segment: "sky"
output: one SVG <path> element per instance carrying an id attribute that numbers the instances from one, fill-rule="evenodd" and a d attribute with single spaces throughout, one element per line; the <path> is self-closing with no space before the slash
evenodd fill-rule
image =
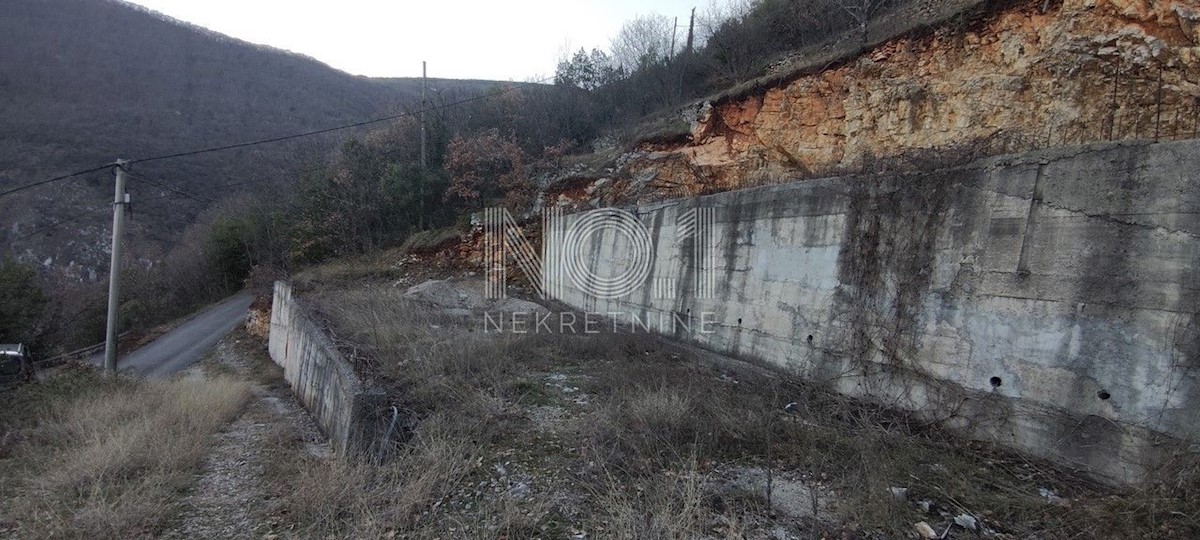
<path id="1" fill-rule="evenodd" d="M 651 12 L 679 19 L 681 36 L 686 36 L 686 24 L 692 6 L 703 12 L 709 0 L 514 0 L 510 1 L 464 0 L 169 0 L 129 0 L 133 3 L 236 38 L 310 56 L 344 72 L 375 77 L 420 77 L 422 59 L 428 62 L 429 77 L 527 81 L 552 77 L 559 55 L 569 49 L 606 47 L 624 21 Z"/>

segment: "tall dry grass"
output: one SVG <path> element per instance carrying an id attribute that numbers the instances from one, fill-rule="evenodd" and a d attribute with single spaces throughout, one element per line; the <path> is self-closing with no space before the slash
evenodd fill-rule
<path id="1" fill-rule="evenodd" d="M 705 476 L 699 471 L 695 459 L 691 458 L 683 462 L 683 466 L 678 473 L 670 470 L 644 477 L 631 486 L 627 479 L 608 476 L 602 486 L 593 495 L 597 512 L 605 526 L 606 537 L 625 540 L 690 540 L 708 531 L 713 511 L 705 501 Z"/>
<path id="2" fill-rule="evenodd" d="M 1149 530 L 1164 538 L 1200 538 L 1200 513 L 1196 509 L 1196 456 L 1188 453 L 1172 488 L 1113 493 L 1042 462 L 967 441 L 899 413 L 786 378 L 739 371 L 734 376 L 689 360 L 688 355 L 649 335 L 483 334 L 479 320 L 454 319 L 405 299 L 400 288 L 373 287 L 327 290 L 312 296 L 349 351 L 365 351 L 363 360 L 393 386 L 391 396 L 407 415 L 406 438 L 397 446 L 398 459 L 384 465 L 332 463 L 300 458 L 281 502 L 300 536 L 371 536 L 396 531 L 411 538 L 496 537 L 462 532 L 515 506 L 537 517 L 543 500 L 492 501 L 473 515 L 445 508 L 489 474 L 487 463 L 512 449 L 530 452 L 577 505 L 558 502 L 560 515 L 531 519 L 537 530 L 523 537 L 530 520 L 505 522 L 507 538 L 553 537 L 546 532 L 585 526 L 613 538 L 739 537 L 745 530 L 777 523 L 771 498 L 739 506 L 715 504 L 702 477 L 718 465 L 797 473 L 822 486 L 832 499 L 818 522 L 807 524 L 818 534 L 845 526 L 868 537 L 905 537 L 915 522 L 968 513 L 1006 534 L 1047 538 L 1130 537 Z M 535 428 L 520 410 L 532 401 L 556 405 L 573 415 L 561 447 L 538 447 Z M 565 374 L 588 396 L 588 405 L 575 408 L 544 383 L 549 374 Z M 1043 488 L 1056 492 L 1068 504 L 1053 504 L 1042 494 Z M 907 488 L 907 500 L 893 495 L 893 488 Z M 915 503 L 933 501 L 928 514 Z"/>
<path id="3" fill-rule="evenodd" d="M 45 384 L 28 386 L 7 397 L 3 414 L 5 439 L 0 470 L 3 486 L 5 519 L 18 537 L 126 538 L 154 535 L 174 517 L 178 497 L 189 484 L 200 461 L 210 447 L 213 434 L 240 412 L 250 395 L 248 384 L 226 376 L 158 382 L 111 378 L 89 373 L 77 373 L 62 376 Z"/>
<path id="4" fill-rule="evenodd" d="M 308 455 L 298 449 L 293 441 L 277 440 L 267 472 L 281 492 L 277 503 L 291 518 L 293 528 L 289 536 L 320 538 L 355 538 L 378 537 L 397 530 L 409 532 L 429 531 L 431 518 L 437 515 L 435 504 L 455 488 L 470 470 L 472 454 L 462 438 L 449 434 L 427 433 L 416 439 L 392 460 L 384 464 L 346 459 L 329 459 Z M 285 439 L 289 433 L 279 433 Z"/>

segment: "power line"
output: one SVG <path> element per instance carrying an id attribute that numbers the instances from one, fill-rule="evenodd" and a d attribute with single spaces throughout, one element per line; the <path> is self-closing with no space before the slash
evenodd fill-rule
<path id="1" fill-rule="evenodd" d="M 21 241 L 50 231 L 63 225 L 76 222 L 100 213 L 109 211 L 112 204 L 87 210 L 83 213 L 70 218 L 61 220 L 35 230 L 29 233 L 11 240 L 11 243 L 14 244 Z M 169 197 L 169 195 L 153 197 L 144 199 L 140 202 L 146 202 L 163 199 Z"/>
<path id="2" fill-rule="evenodd" d="M 48 224 L 48 226 L 36 229 L 32 232 L 18 237 L 11 240 L 12 244 L 26 239 L 33 238 L 39 234 L 45 233 L 69 223 L 73 223 L 95 215 L 101 212 L 107 212 L 112 206 L 112 202 L 107 205 L 102 206 L 89 210 L 84 210 L 83 214 L 71 217 Z M 162 200 L 171 196 L 158 196 L 156 197 L 147 197 L 141 200 L 140 203 L 148 203 L 152 200 Z"/>
<path id="3" fill-rule="evenodd" d="M 211 189 L 220 189 L 261 183 L 270 182 L 276 179 L 270 178 L 264 178 L 266 179 L 252 180 L 239 182 L 227 184 L 212 186 Z M 303 172 L 312 172 L 310 171 L 300 171 Z"/>
<path id="4" fill-rule="evenodd" d="M 114 166 L 111 164 L 104 165 L 95 167 L 60 176 L 46 180 L 36 182 L 8 190 L 0 193 L 0 197 L 2 197 L 19 192 L 52 183 L 87 174 L 104 170 Z"/>
<path id="5" fill-rule="evenodd" d="M 483 94 L 433 107 L 424 108 L 414 112 L 405 112 L 394 115 L 323 129 L 277 137 L 170 154 L 132 160 L 130 164 L 142 163 L 191 156 L 290 140 L 344 130 L 398 119 L 426 112 L 433 112 L 481 100 L 499 96 L 520 88 L 516 86 L 511 86 L 500 91 Z M 539 84 L 551 81 L 555 77 L 549 77 L 529 84 Z"/>
<path id="6" fill-rule="evenodd" d="M 27 234 L 13 239 L 10 243 L 15 245 L 16 243 L 52 230 L 63 225 L 79 221 L 92 216 L 101 212 L 109 210 L 110 207 L 107 206 L 90 210 L 71 218 L 58 221 Z"/>
<path id="7" fill-rule="evenodd" d="M 197 196 L 182 190 L 175 188 L 153 179 L 141 173 L 129 171 L 126 171 L 138 181 L 142 181 L 182 196 L 199 202 L 211 204 L 213 200 Z"/>
<path id="8" fill-rule="evenodd" d="M 171 187 L 165 184 L 161 179 L 157 182 L 141 173 L 133 173 L 135 179 L 143 181 L 199 202 L 211 204 L 216 201 L 211 198 L 200 196 L 196 196 Z M 275 181 L 275 178 L 262 178 L 255 180 L 250 180 L 210 186 L 206 189 L 213 191 L 222 189 L 269 182 Z M 300 173 L 308 173 L 323 169 L 320 167 L 307 169 L 296 171 Z"/>
<path id="9" fill-rule="evenodd" d="M 112 204 L 88 210 L 74 217 L 58 221 L 29 233 L 12 239 L 9 244 L 14 244 L 21 241 L 53 230 L 63 225 L 77 222 L 102 212 L 107 212 Z M 184 196 L 195 201 L 212 204 L 213 200 L 190 195 L 152 180 L 141 173 L 132 173 L 138 181 L 145 181 L 176 194 Z M 245 181 L 213 186 L 212 189 L 218 189 L 269 182 L 275 180 L 271 178 Z M 132 201 L 136 204 L 165 199 L 173 195 L 160 195 Z M 305 169 L 299 172 L 312 172 L 321 168 Z"/>
<path id="10" fill-rule="evenodd" d="M 131 160 L 126 164 L 131 164 L 165 160 L 197 155 L 291 140 L 364 126 L 416 115 L 425 112 L 435 112 L 477 101 L 499 96 L 519 89 L 519 86 L 513 85 L 496 92 L 491 92 L 433 107 L 424 108 L 417 111 L 408 111 L 398 114 L 329 128 L 258 140 L 188 151 Z M 2 197 L 44 185 L 107 169 L 115 165 L 105 164 L 21 186 L 0 193 Z M 555 77 L 549 77 L 523 84 L 542 84 L 552 81 Z"/>

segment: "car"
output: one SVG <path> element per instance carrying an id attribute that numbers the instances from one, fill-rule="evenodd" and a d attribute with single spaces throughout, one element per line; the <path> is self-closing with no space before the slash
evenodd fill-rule
<path id="1" fill-rule="evenodd" d="M 10 384 L 29 380 L 33 372 L 28 350 L 23 344 L 0 344 L 0 384 Z"/>

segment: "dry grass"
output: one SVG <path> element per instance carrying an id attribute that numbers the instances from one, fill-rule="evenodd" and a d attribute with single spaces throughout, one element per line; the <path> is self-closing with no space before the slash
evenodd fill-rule
<path id="1" fill-rule="evenodd" d="M 645 335 L 484 334 L 479 319 L 454 319 L 403 299 L 395 288 L 332 290 L 311 296 L 348 352 L 358 352 L 362 364 L 386 383 L 406 418 L 393 460 L 382 465 L 329 462 L 302 457 L 280 458 L 289 467 L 280 500 L 280 512 L 297 536 L 367 536 L 392 532 L 412 538 L 556 538 L 580 528 L 599 538 L 758 538 L 775 526 L 853 537 L 908 537 L 916 521 L 928 521 L 943 529 L 957 514 L 970 513 L 999 534 L 1048 538 L 1125 537 L 1153 532 L 1156 537 L 1196 537 L 1195 455 L 1185 455 L 1180 469 L 1187 481 L 1131 493 L 1110 492 L 1041 462 L 964 441 L 896 413 L 844 398 L 810 385 L 742 372 L 733 378 Z M 711 491 L 725 471 L 741 468 L 793 473 L 831 499 L 819 522 L 779 515 L 762 492 L 737 505 Z M 534 489 L 524 498 L 478 487 L 495 481 L 494 464 L 511 462 L 529 475 Z M 568 417 L 561 431 L 549 431 L 532 418 L 545 409 L 564 411 Z M 551 384 L 564 378 L 579 388 L 568 395 Z M 1052 490 L 1067 503 L 1053 504 L 1040 489 Z M 892 495 L 893 487 L 908 488 L 907 501 Z M 917 501 L 932 501 L 929 515 L 917 509 Z M 579 394 L 588 396 L 583 406 L 570 400 Z"/>
<path id="2" fill-rule="evenodd" d="M 382 280 L 396 281 L 407 277 L 428 275 L 431 269 L 427 261 L 422 260 L 415 254 L 432 254 L 456 245 L 469 229 L 462 226 L 453 226 L 444 228 L 418 232 L 407 237 L 399 247 L 392 247 L 354 256 L 329 260 L 302 270 L 292 277 L 293 282 L 303 287 L 323 284 L 357 282 L 372 282 Z"/>
<path id="3" fill-rule="evenodd" d="M 277 513 L 285 517 L 286 527 L 276 533 L 295 538 L 348 538 L 393 537 L 398 533 L 407 538 L 492 538 L 502 535 L 512 538 L 526 538 L 519 531 L 537 531 L 537 520 L 529 517 L 531 505 L 518 506 L 512 497 L 503 494 L 490 498 L 468 518 L 443 503 L 473 475 L 483 457 L 482 449 L 457 420 L 449 416 L 440 416 L 424 422 L 399 452 L 385 463 L 314 457 L 304 453 L 290 432 L 280 431 L 274 443 L 267 473 L 277 489 Z M 546 513 L 533 505 L 539 517 Z"/>
<path id="4" fill-rule="evenodd" d="M 178 494 L 187 487 L 198 464 L 209 448 L 212 434 L 239 413 L 249 396 L 247 384 L 230 378 L 149 382 L 112 378 L 89 373 L 69 373 L 44 384 L 26 386 L 7 398 L 4 412 L 5 440 L 2 464 L 5 524 L 21 537 L 121 538 L 154 535 L 173 517 Z"/>
<path id="5" fill-rule="evenodd" d="M 302 286 L 334 282 L 348 282 L 364 280 L 395 279 L 401 277 L 404 273 L 402 267 L 408 253 L 402 248 L 393 248 L 381 251 L 348 258 L 336 259 L 319 264 L 301 271 L 292 278 L 295 283 Z"/>
<path id="6" fill-rule="evenodd" d="M 386 466 L 343 460 L 329 460 L 291 453 L 289 459 L 272 459 L 269 474 L 286 482 L 286 511 L 299 519 L 295 534 L 301 537 L 373 537 L 398 529 L 410 530 L 419 525 L 424 513 L 467 473 L 470 457 L 460 440 L 450 437 L 422 436 Z M 282 440 L 279 457 L 285 456 L 289 446 Z"/>
<path id="7" fill-rule="evenodd" d="M 709 527 L 712 510 L 705 502 L 704 484 L 705 480 L 694 459 L 686 461 L 687 466 L 677 473 L 671 470 L 649 476 L 633 486 L 620 478 L 608 477 L 601 490 L 594 494 L 600 519 L 604 524 L 604 537 L 624 539 L 667 540 L 690 540 Z"/>
<path id="8" fill-rule="evenodd" d="M 459 227 L 449 227 L 417 232 L 409 236 L 400 248 L 406 253 L 421 252 L 434 252 L 449 247 L 461 239 L 463 232 Z"/>

